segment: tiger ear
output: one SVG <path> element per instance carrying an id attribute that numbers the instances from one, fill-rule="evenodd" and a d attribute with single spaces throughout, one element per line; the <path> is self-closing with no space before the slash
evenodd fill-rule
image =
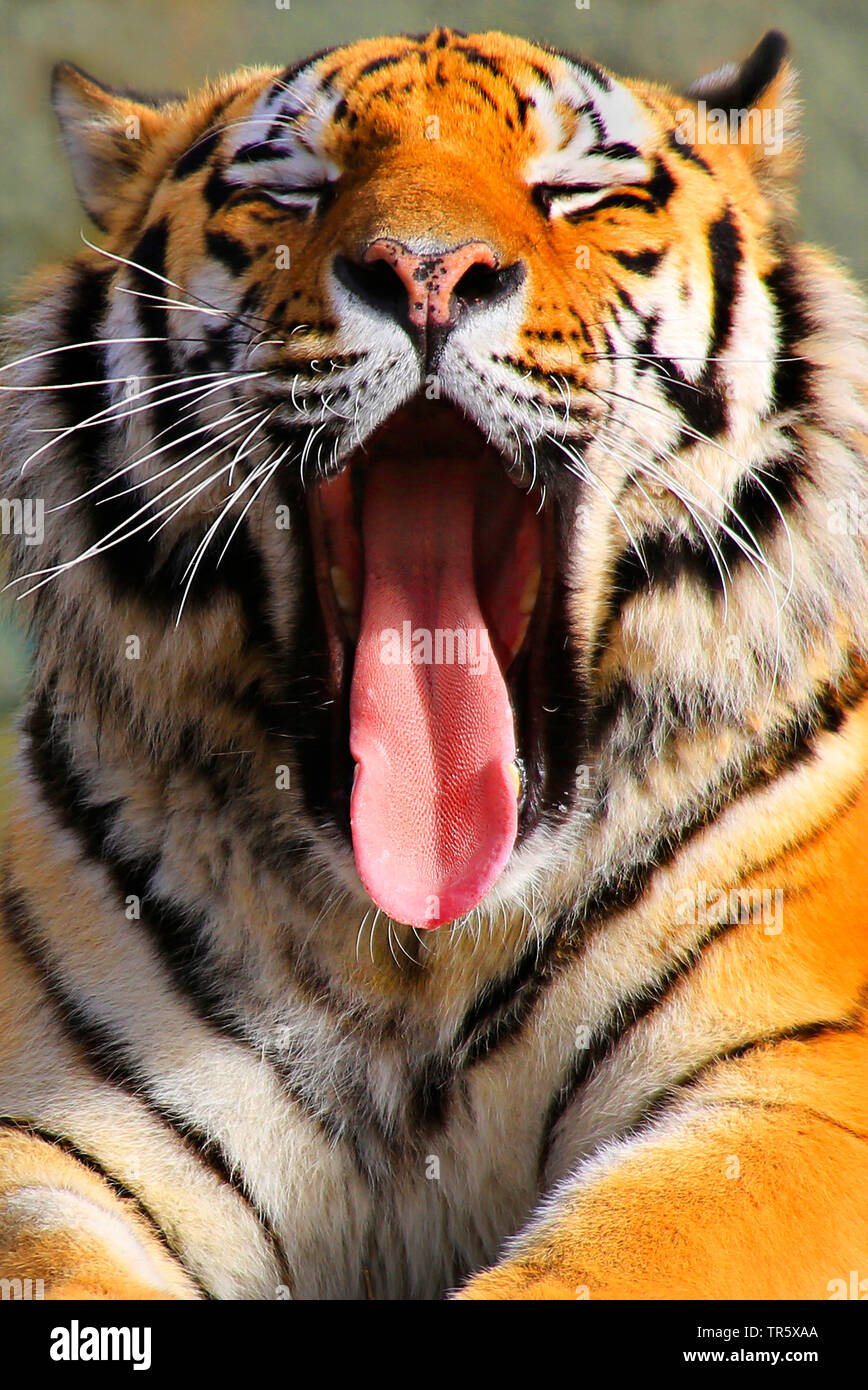
<path id="1" fill-rule="evenodd" d="M 113 207 L 122 195 L 123 186 L 140 168 L 148 149 L 162 134 L 168 123 L 167 108 L 172 99 L 154 99 L 104 86 L 70 62 L 60 62 L 53 68 L 51 95 L 53 108 L 58 118 L 77 193 L 86 212 L 101 229 L 105 230 Z"/>
<path id="2" fill-rule="evenodd" d="M 782 32 L 771 30 L 765 34 L 756 47 L 741 63 L 730 63 L 695 81 L 687 91 L 687 96 L 702 107 L 705 128 L 708 132 L 714 119 L 727 128 L 759 178 L 773 184 L 784 184 L 794 173 L 800 151 L 799 129 L 800 117 L 796 72 L 788 58 L 789 44 Z"/>

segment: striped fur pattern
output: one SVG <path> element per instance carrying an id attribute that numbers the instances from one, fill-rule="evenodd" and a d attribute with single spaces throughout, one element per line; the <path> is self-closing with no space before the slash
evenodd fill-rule
<path id="1" fill-rule="evenodd" d="M 153 101 L 104 88 L 69 65 L 57 69 L 54 96 L 78 189 L 102 237 L 35 283 L 7 327 L 10 363 L 0 375 L 5 496 L 45 499 L 45 544 L 12 543 L 12 580 L 29 613 L 36 655 L 4 875 L 0 995 L 0 1276 L 41 1278 L 56 1298 L 496 1298 L 827 1297 L 831 1281 L 868 1269 L 866 923 L 868 568 L 861 529 L 829 525 L 840 498 L 855 515 L 868 505 L 865 314 L 858 292 L 829 257 L 796 241 L 788 219 L 796 150 L 794 78 L 778 35 L 683 96 L 502 35 L 441 30 L 331 50 L 283 71 L 245 69 L 187 98 Z M 373 911 L 326 783 L 332 713 L 305 516 L 307 495 L 398 410 L 423 397 L 433 373 L 446 400 L 473 419 L 551 522 L 550 629 L 527 718 L 539 728 L 534 815 L 496 888 L 465 920 L 421 934 Z M 461 319 L 427 363 L 348 266 L 375 237 L 397 238 L 423 256 L 473 238 L 524 272 Z M 784 144 L 681 138 L 679 120 L 699 102 L 783 115 Z"/>

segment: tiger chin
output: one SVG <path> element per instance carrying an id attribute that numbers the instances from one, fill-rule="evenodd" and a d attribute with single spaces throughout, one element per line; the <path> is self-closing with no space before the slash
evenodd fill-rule
<path id="1" fill-rule="evenodd" d="M 442 30 L 337 47 L 286 69 L 243 69 L 186 98 L 155 100 L 108 88 L 66 63 L 55 69 L 53 99 L 80 199 L 100 233 L 32 285 L 7 327 L 1 411 L 6 496 L 42 507 L 43 543 L 12 538 L 11 587 L 30 617 L 34 657 L 3 876 L 0 1060 L 0 1270 L 44 1282 L 46 1297 L 222 1299 L 820 1299 L 868 1263 L 866 979 L 868 568 L 860 518 L 868 505 L 865 306 L 841 268 L 795 236 L 792 191 L 798 156 L 796 81 L 780 34 L 679 94 L 516 38 Z"/>

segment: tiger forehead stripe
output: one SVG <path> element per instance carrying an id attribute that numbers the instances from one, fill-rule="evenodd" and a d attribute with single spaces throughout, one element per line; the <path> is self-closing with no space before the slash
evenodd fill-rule
<path id="1" fill-rule="evenodd" d="M 554 56 L 550 71 L 529 59 L 515 65 L 515 77 L 507 69 L 501 56 L 471 43 L 454 43 L 448 47 L 449 58 L 465 63 L 471 76 L 467 87 L 499 115 L 505 88 L 522 126 L 533 108 L 543 129 L 546 145 L 527 171 L 528 183 L 626 183 L 643 181 L 648 171 L 639 150 L 652 131 L 636 99 L 623 84 L 616 84 L 593 65 Z M 285 173 L 305 186 L 334 180 L 341 170 L 322 154 L 321 142 L 329 127 L 348 115 L 348 99 L 353 98 L 350 120 L 354 125 L 369 101 L 389 96 L 392 85 L 380 82 L 367 91 L 369 81 L 410 63 L 405 88 L 421 80 L 446 82 L 441 65 L 447 47 L 442 41 L 365 59 L 355 68 L 322 54 L 273 81 L 250 115 L 224 146 L 231 164 L 255 166 L 228 178 L 230 182 L 267 183 Z M 453 67 L 449 79 L 460 82 L 462 69 Z M 508 127 L 515 128 L 510 112 L 503 114 Z"/>
<path id="2" fill-rule="evenodd" d="M 528 90 L 544 132 L 545 146 L 531 161 L 524 174 L 529 184 L 601 185 L 643 182 L 651 170 L 641 151 L 655 139 L 655 133 L 647 113 L 625 84 L 600 84 L 584 70 L 559 59 L 555 77 L 550 88 L 536 83 Z M 570 210 L 582 202 L 578 196 L 570 205 Z"/>
<path id="3" fill-rule="evenodd" d="M 512 112 L 501 113 L 501 102 L 507 94 L 522 126 L 533 109 L 543 132 L 544 145 L 526 170 L 527 183 L 599 184 L 641 182 L 649 174 L 640 151 L 653 133 L 634 94 L 590 64 L 572 63 L 554 55 L 549 72 L 530 59 L 513 65 L 513 76 L 497 51 L 486 52 L 474 43 L 436 43 L 432 46 L 401 47 L 393 53 L 357 60 L 357 67 L 335 60 L 334 54 L 320 55 L 273 82 L 250 115 L 224 145 L 230 164 L 249 166 L 227 175 L 230 183 L 268 183 L 285 175 L 309 187 L 338 178 L 339 166 L 324 155 L 322 144 L 329 127 L 347 117 L 353 126 L 371 101 L 390 97 L 393 81 L 405 81 L 405 90 L 427 83 L 462 82 L 515 129 Z M 579 192 L 568 207 L 558 207 L 563 214 L 582 204 Z M 448 57 L 451 62 L 447 79 L 441 66 Z M 376 80 L 386 71 L 389 75 L 388 84 Z"/>

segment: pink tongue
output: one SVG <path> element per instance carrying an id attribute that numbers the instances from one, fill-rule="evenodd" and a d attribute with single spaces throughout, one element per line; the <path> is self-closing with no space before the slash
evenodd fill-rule
<path id="1" fill-rule="evenodd" d="M 516 755 L 513 720 L 506 685 L 490 644 L 476 590 L 473 569 L 473 522 L 477 485 L 472 469 L 457 462 L 421 459 L 408 467 L 406 460 L 383 460 L 372 469 L 366 490 L 363 521 L 365 588 L 350 702 L 350 752 L 358 765 L 351 803 L 352 838 L 359 875 L 375 903 L 394 920 L 418 927 L 435 927 L 473 909 L 497 880 L 512 850 L 517 830 L 517 794 L 511 767 Z M 450 665 L 448 634 L 465 633 L 466 652 L 457 637 Z M 438 654 L 436 633 L 447 634 Z"/>

